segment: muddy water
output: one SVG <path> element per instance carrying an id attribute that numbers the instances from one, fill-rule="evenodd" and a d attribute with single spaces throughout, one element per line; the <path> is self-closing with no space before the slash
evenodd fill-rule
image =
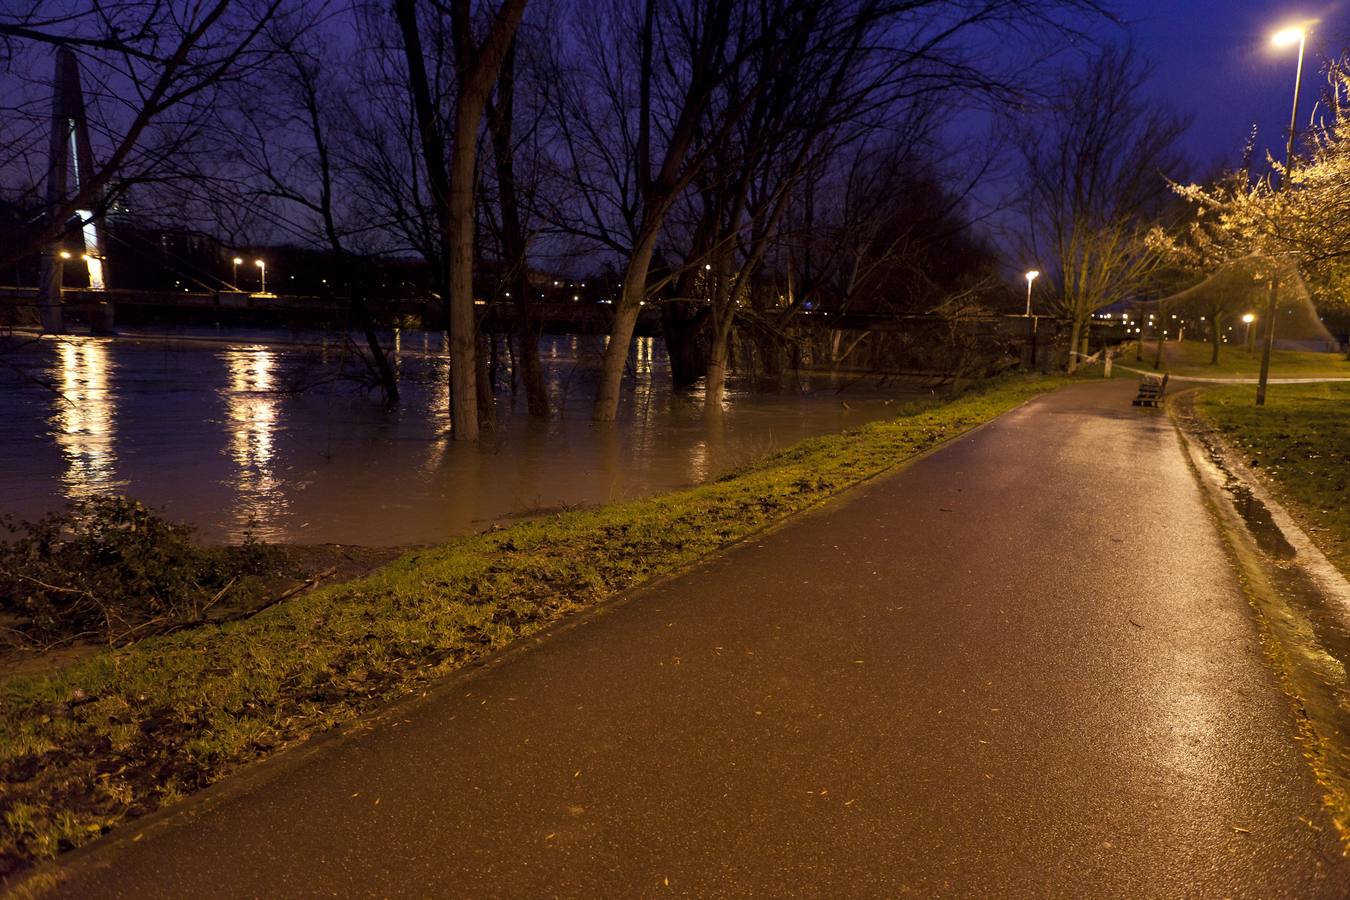
<path id="1" fill-rule="evenodd" d="M 543 344 L 545 369 L 556 412 L 546 423 L 526 417 L 523 397 L 512 398 L 506 366 L 499 376 L 498 429 L 476 446 L 450 441 L 442 334 L 409 332 L 393 336 L 404 402 L 390 410 L 362 382 L 367 377 L 359 359 L 334 337 L 239 331 L 46 339 L 4 351 L 0 368 L 0 512 L 30 519 L 75 498 L 111 491 L 131 495 L 195 525 L 206 540 L 238 540 L 248 529 L 264 540 L 389 545 L 433 542 L 537 511 L 623 500 L 708 480 L 801 438 L 850 428 L 894 413 L 896 402 L 931 393 L 919 384 L 824 377 L 791 379 L 774 393 L 752 392 L 735 382 L 720 415 L 706 413 L 701 395 L 673 395 L 661 340 L 640 338 L 633 350 L 619 422 L 599 426 L 588 419 L 603 338 L 553 337 Z"/>

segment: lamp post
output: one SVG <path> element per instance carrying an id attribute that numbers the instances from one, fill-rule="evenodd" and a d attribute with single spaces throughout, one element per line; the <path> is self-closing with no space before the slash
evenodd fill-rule
<path id="1" fill-rule="evenodd" d="M 243 263 L 243 259 L 238 256 L 234 256 L 232 262 L 233 266 L 232 275 L 232 280 L 231 285 L 234 290 L 238 291 L 238 266 Z"/>
<path id="2" fill-rule="evenodd" d="M 1272 43 L 1277 47 L 1287 47 L 1297 43 L 1299 48 L 1290 127 L 1287 141 L 1285 170 L 1279 184 L 1279 191 L 1287 189 L 1294 164 L 1293 156 L 1302 70 L 1308 30 L 1306 26 L 1295 26 L 1278 31 L 1272 38 Z M 1278 297 L 1279 274 L 1272 259 L 1272 272 L 1267 309 L 1267 323 L 1256 398 L 1256 406 L 1264 406 L 1267 390 L 1270 361 L 1273 347 Z"/>
<path id="3" fill-rule="evenodd" d="M 1249 357 L 1253 354 L 1252 333 L 1251 327 L 1256 318 L 1253 313 L 1247 313 L 1240 317 L 1245 326 L 1244 339 L 1244 343 L 1247 347 Z"/>
<path id="4" fill-rule="evenodd" d="M 1025 317 L 1029 319 L 1031 324 L 1029 339 L 1030 348 L 1029 361 L 1029 367 L 1034 369 L 1037 361 L 1037 328 L 1038 320 L 1031 315 L 1032 287 L 1033 283 L 1040 273 L 1036 270 L 1029 270 L 1024 274 L 1027 281 L 1027 299 Z"/>
<path id="5" fill-rule="evenodd" d="M 266 263 L 261 259 L 255 260 L 255 265 L 260 269 L 260 294 L 266 294 Z"/>

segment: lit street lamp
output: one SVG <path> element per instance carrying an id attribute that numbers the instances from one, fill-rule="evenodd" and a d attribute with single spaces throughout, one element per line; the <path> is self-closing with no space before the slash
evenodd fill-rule
<path id="1" fill-rule="evenodd" d="M 260 270 L 260 294 L 266 294 L 266 263 L 261 259 L 255 260 L 255 264 Z"/>
<path id="2" fill-rule="evenodd" d="M 1025 277 L 1027 281 L 1027 299 L 1025 316 L 1031 317 L 1032 288 L 1034 280 L 1040 275 L 1039 270 L 1030 270 L 1025 273 Z"/>
<path id="3" fill-rule="evenodd" d="M 1290 125 L 1286 151 L 1285 170 L 1279 184 L 1280 191 L 1287 189 L 1294 165 L 1293 151 L 1296 134 L 1298 107 L 1304 56 L 1308 31 L 1306 24 L 1283 29 L 1271 37 L 1274 46 L 1283 48 L 1297 43 L 1299 48 Z M 1264 406 L 1268 383 L 1270 360 L 1273 347 L 1277 307 L 1279 277 L 1273 261 L 1267 312 L 1267 324 L 1256 399 L 1256 406 Z"/>
<path id="4" fill-rule="evenodd" d="M 239 256 L 235 256 L 232 261 L 233 265 L 232 278 L 232 287 L 236 290 L 238 290 L 238 266 L 243 263 L 243 259 Z"/>
<path id="5" fill-rule="evenodd" d="M 1257 317 L 1252 313 L 1246 313 L 1240 318 L 1245 327 L 1244 338 L 1244 342 L 1247 346 L 1249 357 L 1253 352 L 1252 335 L 1251 326 Z"/>

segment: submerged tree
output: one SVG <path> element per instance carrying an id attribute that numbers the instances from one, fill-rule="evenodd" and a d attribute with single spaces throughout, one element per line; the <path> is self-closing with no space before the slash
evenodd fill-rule
<path id="1" fill-rule="evenodd" d="M 836 72 L 846 72 L 845 90 L 835 93 L 836 114 L 848 106 L 849 92 L 873 78 L 878 105 L 887 98 L 972 89 L 995 93 L 1015 80 L 1014 66 L 1003 72 L 981 41 L 996 33 L 1062 30 L 1070 11 L 1097 11 L 1096 3 L 1073 0 L 973 0 L 956 3 L 927 0 L 899 4 L 858 0 L 818 3 L 801 0 L 690 0 L 632 3 L 616 1 L 580 19 L 576 41 L 587 49 L 554 115 L 563 153 L 557 169 L 569 178 L 571 191 L 560 193 L 555 222 L 623 257 L 625 269 L 595 406 L 595 419 L 612 420 L 617 411 L 621 378 L 640 307 L 677 272 L 652 273 L 652 264 L 674 208 L 689 192 L 728 191 L 732 198 L 709 196 L 741 219 L 735 231 L 742 232 L 775 208 L 776 184 L 761 212 L 748 216 L 735 202 L 736 178 L 727 176 L 726 165 L 739 166 L 744 148 L 728 143 L 785 73 L 821 96 L 832 91 Z M 767 119 L 768 130 L 753 137 L 771 151 L 772 165 L 789 174 L 799 142 Z M 865 52 L 855 55 L 846 38 L 861 22 Z M 818 54 L 814 48 L 830 44 L 840 55 Z M 739 291 L 733 287 L 723 298 L 734 304 Z M 879 69 L 850 65 L 860 58 Z M 792 182 L 790 175 L 774 177 L 780 185 Z M 716 230 L 721 237 L 730 233 L 726 222 Z"/>
<path id="2" fill-rule="evenodd" d="M 479 39 L 470 0 L 455 0 L 432 8 L 449 19 L 455 78 L 453 114 L 446 116 L 434 103 L 419 19 L 419 0 L 394 0 L 394 12 L 400 27 L 412 104 L 416 114 L 427 181 L 444 251 L 442 280 L 447 301 L 450 327 L 452 428 L 455 440 L 478 440 L 480 417 L 482 403 L 478 383 L 477 331 L 473 291 L 478 140 L 486 104 L 525 10 L 526 0 L 504 0 L 488 13 Z"/>
<path id="3" fill-rule="evenodd" d="M 353 163 L 359 148 L 345 124 L 358 118 L 348 73 L 324 52 L 310 17 L 280 15 L 266 35 L 266 44 L 272 51 L 269 63 L 239 85 L 233 102 L 222 110 L 223 155 L 234 161 L 226 170 L 232 178 L 214 180 L 214 192 L 226 192 L 244 206 L 273 201 L 273 220 L 284 222 L 289 232 L 307 242 L 327 247 L 336 261 L 335 282 L 345 288 L 351 324 L 364 335 L 370 365 L 389 403 L 398 403 L 399 389 L 394 369 L 376 335 L 362 255 L 357 249 L 384 223 L 361 220 L 344 200 L 357 167 Z M 270 101 L 259 109 L 254 99 L 265 91 Z"/>

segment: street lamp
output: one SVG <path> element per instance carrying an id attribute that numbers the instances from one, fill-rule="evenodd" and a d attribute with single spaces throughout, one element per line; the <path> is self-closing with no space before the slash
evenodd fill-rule
<path id="1" fill-rule="evenodd" d="M 1245 327 L 1244 338 L 1244 342 L 1247 346 L 1249 357 L 1253 352 L 1253 347 L 1251 339 L 1252 336 L 1251 327 L 1257 317 L 1252 313 L 1246 313 L 1240 318 Z"/>
<path id="2" fill-rule="evenodd" d="M 260 294 L 266 294 L 266 263 L 261 259 L 255 260 L 255 264 L 260 270 Z"/>
<path id="3" fill-rule="evenodd" d="M 1026 311 L 1025 315 L 1030 318 L 1031 314 L 1032 287 L 1035 280 L 1041 273 L 1037 270 L 1030 270 L 1025 273 L 1025 277 L 1027 281 L 1027 296 Z"/>
<path id="4" fill-rule="evenodd" d="M 1287 189 L 1294 165 L 1293 151 L 1296 134 L 1298 106 L 1305 49 L 1309 29 L 1306 24 L 1284 28 L 1272 36 L 1272 44 L 1277 47 L 1289 47 L 1297 42 L 1299 48 L 1290 125 L 1286 151 L 1285 170 L 1279 184 L 1280 191 Z M 1270 360 L 1273 347 L 1277 308 L 1279 276 L 1277 268 L 1272 264 L 1272 273 L 1267 311 L 1267 323 L 1256 400 L 1256 406 L 1264 406 L 1268 383 Z"/>
<path id="5" fill-rule="evenodd" d="M 232 287 L 236 290 L 238 290 L 238 266 L 243 263 L 243 259 L 239 256 L 235 256 L 232 261 L 233 265 L 232 278 Z"/>

